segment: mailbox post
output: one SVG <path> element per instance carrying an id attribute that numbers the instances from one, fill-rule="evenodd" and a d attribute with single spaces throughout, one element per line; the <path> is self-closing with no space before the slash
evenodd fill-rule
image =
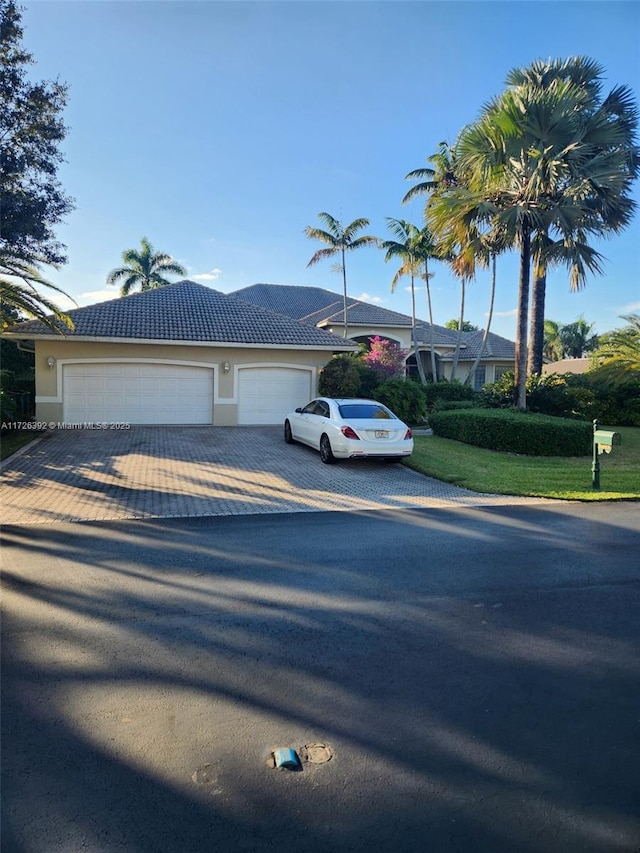
<path id="1" fill-rule="evenodd" d="M 602 453 L 610 453 L 613 446 L 617 446 L 621 444 L 621 434 L 614 431 L 606 430 L 602 430 L 598 428 L 598 419 L 593 419 L 593 451 L 592 474 L 592 489 L 600 489 L 600 470 L 599 455 Z"/>

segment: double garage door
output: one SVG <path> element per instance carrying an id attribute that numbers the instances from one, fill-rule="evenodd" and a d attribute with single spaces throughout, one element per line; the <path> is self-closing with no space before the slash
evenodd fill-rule
<path id="1" fill-rule="evenodd" d="M 67 423 L 98 422 L 122 422 L 134 424 L 211 424 L 213 420 L 213 368 L 137 362 L 133 363 L 96 363 L 68 364 L 63 366 L 63 405 L 64 419 Z M 240 369 L 238 373 L 238 423 L 244 425 L 272 424 L 281 423 L 286 413 L 310 400 L 311 380 L 309 371 L 289 368 L 257 367 Z"/>

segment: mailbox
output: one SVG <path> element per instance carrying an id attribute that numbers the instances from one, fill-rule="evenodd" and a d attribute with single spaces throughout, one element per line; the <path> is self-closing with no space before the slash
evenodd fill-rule
<path id="1" fill-rule="evenodd" d="M 621 445 L 621 434 L 614 431 L 599 429 L 598 419 L 594 419 L 593 424 L 593 450 L 592 473 L 592 486 L 595 490 L 600 488 L 600 464 L 598 456 L 603 453 L 610 454 L 613 447 Z"/>
<path id="2" fill-rule="evenodd" d="M 621 445 L 621 435 L 617 432 L 608 430 L 596 429 L 594 432 L 594 442 L 598 447 L 598 452 L 610 453 L 612 447 Z"/>

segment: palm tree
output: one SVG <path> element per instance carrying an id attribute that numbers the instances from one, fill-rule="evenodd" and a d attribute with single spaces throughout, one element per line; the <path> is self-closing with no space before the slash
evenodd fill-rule
<path id="1" fill-rule="evenodd" d="M 417 260 L 422 262 L 424 266 L 423 277 L 425 284 L 430 332 L 429 338 L 431 370 L 432 381 L 437 381 L 437 369 L 435 351 L 435 335 L 430 284 L 430 279 L 433 275 L 429 270 L 429 260 L 434 259 L 443 260 L 442 253 L 429 229 L 425 226 L 419 232 L 416 238 L 414 247 Z"/>
<path id="2" fill-rule="evenodd" d="M 582 69 L 580 73 L 570 74 L 560 62 L 551 63 L 546 71 L 536 68 L 537 79 L 523 83 L 515 71 L 512 86 L 486 106 L 480 119 L 463 131 L 456 152 L 471 186 L 491 199 L 497 208 L 496 220 L 520 251 L 520 271 L 516 344 L 516 379 L 518 407 L 526 408 L 527 334 L 531 261 L 536 261 L 535 344 L 537 362 L 543 346 L 543 314 L 546 265 L 552 262 L 564 263 L 570 268 L 572 290 L 584 285 L 588 272 L 600 272 L 601 257 L 586 242 L 590 235 L 604 235 L 621 230 L 629 223 L 635 206 L 628 193 L 639 168 L 640 153 L 634 141 L 638 118 L 630 90 L 618 86 L 601 104 L 594 96 L 600 80 L 593 80 L 593 62 L 577 58 L 566 62 Z"/>
<path id="3" fill-rule="evenodd" d="M 558 322 L 548 319 L 544 321 L 544 357 L 551 361 L 560 361 L 563 357 L 563 346 L 560 334 L 561 326 Z"/>
<path id="4" fill-rule="evenodd" d="M 364 235 L 356 238 L 358 232 L 369 226 L 369 219 L 361 218 L 355 220 L 345 227 L 341 222 L 325 212 L 320 212 L 317 217 L 325 224 L 327 230 L 309 226 L 305 228 L 304 233 L 310 239 L 318 240 L 325 244 L 328 248 L 319 249 L 312 257 L 306 267 L 311 267 L 323 259 L 340 255 L 341 263 L 337 268 L 342 272 L 343 280 L 343 310 L 344 338 L 348 337 L 347 303 L 346 253 L 367 245 L 377 245 L 378 241 L 376 237 Z"/>
<path id="5" fill-rule="evenodd" d="M 634 380 L 640 381 L 640 314 L 630 314 L 622 317 L 629 325 L 622 329 L 615 330 L 601 337 L 598 348 L 593 354 L 597 375 L 615 385 Z"/>
<path id="6" fill-rule="evenodd" d="M 0 256 L 0 303 L 16 310 L 27 317 L 37 319 L 56 332 L 64 334 L 65 328 L 73 329 L 73 320 L 49 299 L 40 292 L 40 288 L 47 288 L 71 299 L 65 292 L 45 279 L 41 274 L 35 261 L 25 261 L 4 251 Z"/>
<path id="7" fill-rule="evenodd" d="M 591 352 L 597 348 L 598 344 L 598 336 L 591 333 L 594 324 L 589 324 L 582 317 L 573 323 L 564 326 L 560 328 L 559 333 L 563 348 L 563 353 L 564 357 L 573 358 L 580 358 L 584 357 L 586 353 Z"/>
<path id="8" fill-rule="evenodd" d="M 563 263 L 571 269 L 571 288 L 575 291 L 586 284 L 586 271 L 601 273 L 600 256 L 586 244 L 586 234 L 616 233 L 630 223 L 634 205 L 628 195 L 631 183 L 637 174 L 638 151 L 634 139 L 637 123 L 637 111 L 628 88 L 619 86 L 600 102 L 602 69 L 594 60 L 583 57 L 572 57 L 566 60 L 537 61 L 527 68 L 512 69 L 505 82 L 520 92 L 524 100 L 533 99 L 543 93 L 569 93 L 575 100 L 570 122 L 537 126 L 535 130 L 540 158 L 548 162 L 547 193 L 559 201 L 562 194 L 574 209 L 568 219 L 566 210 L 561 221 L 554 222 L 561 239 L 551 240 L 548 229 L 538 232 L 534 254 L 535 274 L 533 278 L 528 373 L 541 373 L 544 342 L 544 314 L 547 267 L 549 263 Z M 589 205 L 584 207 L 585 187 L 588 192 Z"/>
<path id="9" fill-rule="evenodd" d="M 133 249 L 125 250 L 122 255 L 123 266 L 114 269 L 107 275 L 107 285 L 114 285 L 122 281 L 120 296 L 126 296 L 139 286 L 141 291 L 146 291 L 166 286 L 171 283 L 165 275 L 186 275 L 186 270 L 168 254 L 155 252 L 147 237 L 142 237 L 141 242 L 141 250 Z"/>
<path id="10" fill-rule="evenodd" d="M 412 343 L 420 380 L 422 385 L 426 385 L 426 378 L 417 339 L 415 288 L 415 278 L 419 273 L 419 265 L 422 258 L 418 256 L 417 249 L 421 232 L 415 225 L 403 220 L 387 217 L 388 226 L 396 240 L 380 241 L 380 248 L 386 251 L 385 263 L 397 257 L 401 260 L 401 265 L 395 274 L 391 284 L 391 289 L 393 293 L 398 282 L 404 275 L 409 275 L 411 286 L 412 312 Z"/>

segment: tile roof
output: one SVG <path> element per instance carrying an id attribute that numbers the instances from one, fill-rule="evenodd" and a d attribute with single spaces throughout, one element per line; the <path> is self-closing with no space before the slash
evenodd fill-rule
<path id="1" fill-rule="evenodd" d="M 321 310 L 338 301 L 342 304 L 340 294 L 319 288 L 312 287 L 266 284 L 258 283 L 233 292 L 230 295 L 275 312 L 296 319 L 304 319 L 307 315 Z"/>
<path id="2" fill-rule="evenodd" d="M 315 347 L 331 350 L 344 349 L 350 346 L 343 338 L 311 325 L 249 303 L 188 280 L 184 280 L 164 287 L 68 311 L 75 324 L 74 330 L 65 330 L 66 337 L 85 337 L 224 343 L 279 345 L 290 347 Z M 48 336 L 55 334 L 38 320 L 18 323 L 5 331 L 13 336 Z"/>
<path id="3" fill-rule="evenodd" d="M 515 343 L 493 333 L 489 332 L 483 353 L 482 360 L 508 360 L 512 361 L 515 357 Z M 462 347 L 460 353 L 460 360 L 475 359 L 480 349 L 484 332 L 480 330 L 472 332 L 464 332 L 462 336 Z M 453 351 L 440 357 L 445 360 L 453 360 Z M 457 337 L 457 332 L 453 331 L 454 341 Z"/>

